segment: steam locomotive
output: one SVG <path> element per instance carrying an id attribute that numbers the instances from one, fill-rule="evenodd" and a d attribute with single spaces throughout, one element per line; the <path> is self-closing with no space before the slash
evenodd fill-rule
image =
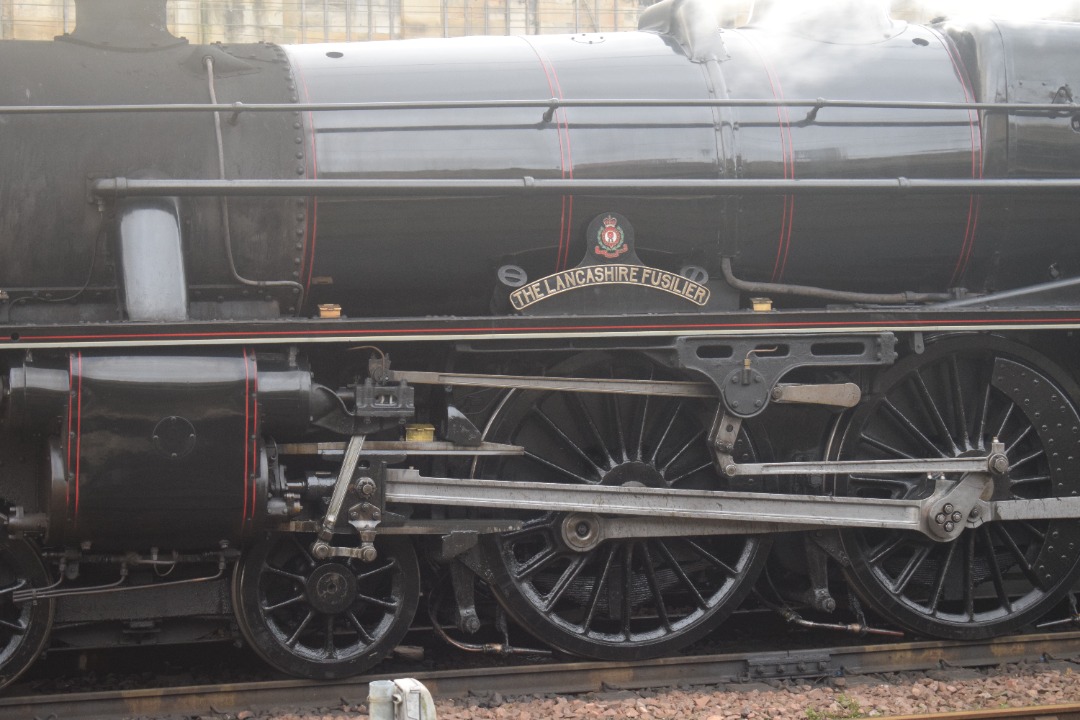
<path id="1" fill-rule="evenodd" d="M 164 0 L 78 0 L 77 29 L 52 41 L 0 43 L 0 521 L 0 683 L 12 683 L 46 648 L 229 639 L 228 618 L 259 656 L 281 671 L 310 678 L 340 678 L 374 666 L 403 639 L 424 596 L 436 624 L 466 638 L 487 632 L 486 599 L 550 647 L 582 657 L 631 660 L 676 652 L 713 631 L 753 592 L 792 619 L 961 639 L 990 637 L 1075 613 L 1063 605 L 1080 572 L 1080 426 L 1076 328 L 1080 328 L 1080 113 L 1071 86 L 1080 82 L 1080 25 L 991 21 L 921 26 L 895 21 L 875 2 L 795 5 L 758 0 L 747 28 L 719 29 L 709 0 L 663 0 L 643 13 L 638 32 L 293 46 L 192 44 L 166 29 Z"/>

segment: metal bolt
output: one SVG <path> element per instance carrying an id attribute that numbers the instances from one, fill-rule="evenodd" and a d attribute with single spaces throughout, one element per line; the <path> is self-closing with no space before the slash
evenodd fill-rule
<path id="1" fill-rule="evenodd" d="M 377 557 L 377 552 L 373 545 L 365 545 L 360 550 L 360 559 L 364 562 L 373 562 Z"/>
<path id="2" fill-rule="evenodd" d="M 935 517 L 935 522 L 940 525 L 944 524 L 946 520 L 946 516 L 942 513 L 938 513 Z"/>
<path id="3" fill-rule="evenodd" d="M 951 515 L 951 520 L 955 523 L 959 523 L 963 518 L 962 514 L 958 510 Z"/>
<path id="4" fill-rule="evenodd" d="M 954 511 L 954 507 L 951 503 L 946 503 L 943 508 L 943 512 L 946 514 L 950 514 Z"/>
<path id="5" fill-rule="evenodd" d="M 1008 459 L 1004 456 L 999 455 L 994 457 L 990 464 L 992 472 L 999 474 L 1003 474 L 1008 471 L 1009 467 Z"/>
<path id="6" fill-rule="evenodd" d="M 731 477 L 735 476 L 738 470 L 736 464 L 730 464 L 724 467 L 724 471 L 727 476 Z"/>
<path id="7" fill-rule="evenodd" d="M 955 525 L 952 521 L 944 523 L 944 528 L 945 532 L 950 533 L 955 529 Z"/>
<path id="8" fill-rule="evenodd" d="M 969 518 L 976 519 L 981 516 L 981 510 L 977 507 L 973 507 L 969 514 Z"/>

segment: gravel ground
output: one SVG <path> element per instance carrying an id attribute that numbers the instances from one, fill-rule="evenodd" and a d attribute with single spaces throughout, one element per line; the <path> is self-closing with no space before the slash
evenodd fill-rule
<path id="1" fill-rule="evenodd" d="M 567 696 L 504 697 L 498 694 L 437 701 L 438 720 L 608 720 L 826 720 L 1058 704 L 1080 701 L 1080 665 L 1056 662 L 1029 666 L 1012 666 L 984 671 L 959 669 L 919 673 L 835 678 L 815 684 L 795 682 L 757 683 L 635 691 L 614 691 Z M 366 720 L 363 707 L 337 707 L 297 713 L 242 713 L 225 716 L 214 716 L 214 720 Z"/>

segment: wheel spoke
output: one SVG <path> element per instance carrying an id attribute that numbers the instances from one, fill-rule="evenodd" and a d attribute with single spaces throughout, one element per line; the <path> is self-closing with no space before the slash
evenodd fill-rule
<path id="1" fill-rule="evenodd" d="M 1029 484 L 1050 482 L 1052 479 L 1050 475 L 1036 475 L 1031 477 L 1021 478 L 1009 478 L 1010 487 L 1021 486 Z"/>
<path id="2" fill-rule="evenodd" d="M 981 410 L 979 414 L 979 425 L 976 433 L 977 449 L 981 450 L 985 450 L 985 444 L 986 430 L 988 419 L 992 386 L 988 381 L 983 394 Z"/>
<path id="3" fill-rule="evenodd" d="M 890 496 L 894 498 L 901 498 L 906 496 L 920 484 L 922 478 L 907 478 L 900 476 L 883 476 L 849 475 L 848 479 L 856 493 L 860 485 L 869 488 L 893 488 L 897 490 L 890 490 Z"/>
<path id="4" fill-rule="evenodd" d="M 504 532 L 499 536 L 505 541 L 517 541 L 535 535 L 548 532 L 551 527 L 551 518 L 545 515 L 541 518 L 528 521 L 521 529 Z"/>
<path id="5" fill-rule="evenodd" d="M 305 597 L 303 593 L 281 602 L 270 605 L 262 605 L 261 608 L 264 613 L 271 614 L 283 608 L 297 604 L 304 601 Z"/>
<path id="6" fill-rule="evenodd" d="M 579 420 L 583 421 L 593 436 L 598 446 L 603 452 L 611 467 L 615 466 L 617 462 L 611 453 L 593 417 L 586 404 L 581 398 L 579 393 L 569 393 L 569 397 L 572 399 L 578 410 L 578 416 Z"/>
<path id="7" fill-rule="evenodd" d="M 525 457 L 543 465 L 572 479 L 582 484 L 596 484 L 597 480 L 590 480 L 585 477 L 563 467 L 557 464 L 526 450 L 523 455 Z"/>
<path id="8" fill-rule="evenodd" d="M 671 487 L 677 486 L 682 481 L 700 472 L 713 468 L 713 463 L 710 459 L 710 461 L 702 464 L 674 478 L 664 480 L 666 484 Z"/>
<path id="9" fill-rule="evenodd" d="M 380 567 L 360 574 L 356 576 L 357 581 L 361 582 L 377 575 L 393 569 L 397 566 L 396 560 L 390 559 L 386 564 Z"/>
<path id="10" fill-rule="evenodd" d="M 524 563 L 517 567 L 514 573 L 514 577 L 519 580 L 523 580 L 528 578 L 540 570 L 549 565 L 558 557 L 558 552 L 553 546 L 545 546 L 542 550 L 531 557 Z"/>
<path id="11" fill-rule="evenodd" d="M 987 524 L 979 527 L 980 533 L 983 538 L 986 549 L 984 556 L 991 571 L 991 576 L 995 591 L 999 601 L 1008 612 L 1012 613 L 1012 604 L 1005 588 L 1002 570 L 998 561 L 993 541 Z"/>
<path id="12" fill-rule="evenodd" d="M 705 432 L 703 428 L 692 435 L 683 446 L 678 449 L 671 457 L 660 469 L 661 474 L 665 475 L 670 467 L 681 457 L 694 446 L 698 444 L 704 436 Z"/>
<path id="13" fill-rule="evenodd" d="M 656 543 L 659 551 L 681 582 L 687 589 L 691 593 L 698 608 L 703 610 L 707 607 L 707 603 L 701 593 L 690 579 L 662 540 L 657 540 Z"/>
<path id="14" fill-rule="evenodd" d="M 672 627 L 659 583 L 656 577 L 655 565 L 649 552 L 647 543 L 641 544 L 641 551 L 643 563 L 647 580 L 651 591 L 658 616 L 667 631 L 671 631 Z"/>
<path id="15" fill-rule="evenodd" d="M 860 435 L 860 439 L 867 444 L 885 453 L 901 459 L 916 459 L 914 455 L 909 454 L 882 441 L 865 433 Z"/>
<path id="16" fill-rule="evenodd" d="M 353 625 L 363 642 L 369 645 L 373 644 L 375 640 L 364 627 L 354 612 L 350 611 L 346 614 L 348 618 Z"/>
<path id="17" fill-rule="evenodd" d="M 263 564 L 263 571 L 275 575 L 287 578 L 302 585 L 306 582 L 306 578 L 298 574 L 288 572 L 273 566 L 265 562 Z"/>
<path id="18" fill-rule="evenodd" d="M 533 414 L 537 417 L 542 420 L 544 426 L 553 432 L 568 447 L 576 454 L 580 457 L 595 471 L 597 475 L 602 475 L 604 471 L 600 466 L 595 463 L 585 450 L 576 443 L 539 407 L 533 408 Z"/>
<path id="19" fill-rule="evenodd" d="M 957 358 L 954 354 L 950 359 L 951 383 L 955 391 L 955 396 L 954 419 L 960 432 L 960 444 L 966 449 L 972 449 L 972 445 L 970 440 L 962 387 L 962 378 Z"/>
<path id="20" fill-rule="evenodd" d="M 1045 450 L 1041 449 L 1035 451 L 1011 464 L 1009 467 L 1010 474 L 1017 468 L 1029 462 L 1045 455 Z"/>
<path id="21" fill-rule="evenodd" d="M 290 637 L 286 641 L 286 645 L 290 647 L 295 647 L 301 635 L 314 618 L 316 614 L 314 610 L 309 610 L 305 617 L 298 626 Z"/>
<path id="22" fill-rule="evenodd" d="M 1044 589 L 1042 581 L 1038 576 L 1024 554 L 1019 547 L 1015 540 L 1005 527 L 999 524 L 993 524 L 991 527 L 995 530 L 998 535 L 1005 543 L 1010 552 L 1016 560 L 1018 566 L 1031 584 L 1038 589 Z"/>
<path id="23" fill-rule="evenodd" d="M 893 593 L 899 595 L 903 593 L 908 585 L 929 557 L 933 548 L 927 545 L 919 546 L 891 585 Z"/>
<path id="24" fill-rule="evenodd" d="M 661 436 L 657 442 L 649 459 L 649 463 L 655 466 L 657 463 L 657 458 L 660 451 L 674 426 L 683 407 L 682 402 L 677 402 L 667 421 Z"/>
<path id="25" fill-rule="evenodd" d="M 682 544 L 689 547 L 692 551 L 700 557 L 732 577 L 738 576 L 738 571 L 706 550 L 696 542 L 688 538 L 681 538 Z"/>
<path id="26" fill-rule="evenodd" d="M 636 459 L 640 461 L 644 459 L 643 450 L 645 436 L 648 425 L 648 417 L 649 407 L 651 403 L 652 395 L 644 395 L 641 403 L 642 407 L 641 418 L 637 440 L 636 455 Z M 650 379 L 652 379 L 652 373 L 650 373 Z"/>
<path id="27" fill-rule="evenodd" d="M 948 577 L 948 572 L 956 553 L 957 543 L 955 542 L 949 544 L 945 559 L 938 571 L 936 581 L 931 594 L 929 609 L 931 614 L 936 614 L 938 606 L 943 594 Z"/>
<path id="28" fill-rule="evenodd" d="M 1016 406 L 1011 400 L 1005 411 L 998 429 L 995 435 L 998 437 L 1004 437 L 1005 428 L 1009 421 Z"/>
<path id="29" fill-rule="evenodd" d="M 607 551 L 600 576 L 596 580 L 591 595 L 589 599 L 587 612 L 582 625 L 583 630 L 587 633 L 595 616 L 603 588 L 606 584 L 610 573 L 614 558 L 614 547 L 609 547 Z"/>
<path id="30" fill-rule="evenodd" d="M 947 449 L 952 451 L 954 455 L 959 455 L 961 450 L 958 446 L 942 416 L 939 408 L 930 392 L 920 371 L 916 370 L 911 377 L 917 391 L 917 395 L 922 402 L 924 408 L 929 415 L 943 441 L 948 443 Z"/>
<path id="31" fill-rule="evenodd" d="M 335 619 L 333 615 L 327 615 L 326 618 L 326 629 L 325 627 L 326 637 L 324 647 L 327 657 L 332 658 L 336 656 L 336 650 L 334 640 L 334 629 Z"/>
<path id="32" fill-rule="evenodd" d="M 1005 453 L 1007 456 L 1012 454 L 1015 449 L 1023 439 L 1029 435 L 1032 431 L 1034 429 L 1032 425 L 1026 425 L 1023 429 L 1006 448 Z"/>
<path id="33" fill-rule="evenodd" d="M 308 548 L 305 548 L 296 535 L 292 533 L 288 533 L 288 536 L 291 542 L 295 545 L 308 567 L 313 569 L 316 565 L 316 562 L 310 554 Z"/>
<path id="34" fill-rule="evenodd" d="M 894 420 L 914 439 L 918 441 L 933 453 L 940 457 L 948 457 L 947 453 L 943 451 L 934 443 L 898 408 L 890 400 L 886 399 L 882 404 L 887 412 L 888 416 Z"/>
<path id="35" fill-rule="evenodd" d="M 8 630 L 15 634 L 21 635 L 25 633 L 27 628 L 26 622 L 21 621 L 17 622 L 11 622 L 6 620 L 0 619 L 0 627 Z"/>
<path id="36" fill-rule="evenodd" d="M 1034 536 L 1040 541 L 1044 541 L 1046 538 L 1046 533 L 1032 524 L 1028 521 L 1019 521 L 1018 525 L 1022 527 Z"/>
<path id="37" fill-rule="evenodd" d="M 631 637 L 631 621 L 633 605 L 633 568 L 634 542 L 625 542 L 623 573 L 623 586 L 622 631 L 624 636 L 628 641 Z"/>
<path id="38" fill-rule="evenodd" d="M 399 605 L 399 600 L 385 600 L 360 593 L 357 593 L 356 598 L 357 600 L 382 607 L 391 610 L 396 610 Z"/>
<path id="39" fill-rule="evenodd" d="M 872 565 L 877 565 L 882 560 L 898 548 L 907 542 L 909 538 L 904 534 L 900 532 L 894 532 L 889 538 L 875 547 L 869 550 L 867 562 Z"/>
<path id="40" fill-rule="evenodd" d="M 964 542 L 963 592 L 965 612 L 969 619 L 973 620 L 975 615 L 974 607 L 975 593 L 974 595 L 975 577 L 974 563 L 975 559 L 975 545 L 976 535 L 968 531 L 962 541 Z"/>
<path id="41" fill-rule="evenodd" d="M 586 564 L 588 559 L 588 555 L 582 554 L 572 559 L 570 563 L 560 576 L 544 601 L 544 608 L 545 612 L 549 612 L 558 602 L 573 582 L 580 574 Z"/>
<path id="42" fill-rule="evenodd" d="M 610 399 L 612 410 L 611 416 L 620 455 L 620 462 L 625 462 L 630 459 L 627 446 L 623 425 L 623 419 L 620 408 L 619 397 L 617 394 L 613 394 Z"/>

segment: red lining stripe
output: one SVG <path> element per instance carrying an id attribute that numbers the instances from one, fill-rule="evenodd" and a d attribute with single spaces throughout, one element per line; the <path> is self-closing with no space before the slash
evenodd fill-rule
<path id="1" fill-rule="evenodd" d="M 248 362 L 248 351 L 244 347 L 243 355 L 245 374 L 245 392 L 244 399 L 245 411 L 243 447 L 244 463 L 242 521 L 241 526 L 243 530 L 245 523 L 248 503 L 249 477 L 249 464 L 250 458 L 248 448 L 250 413 L 250 368 Z"/>
<path id="2" fill-rule="evenodd" d="M 75 411 L 74 404 L 74 359 L 75 355 L 69 353 L 69 377 L 68 410 L 67 435 L 65 439 L 67 449 L 66 456 L 65 473 L 71 474 L 71 453 L 75 438 L 72 433 L 73 416 Z M 65 478 L 66 482 L 65 511 L 65 516 L 69 514 L 71 503 L 71 487 L 72 483 Z"/>
<path id="3" fill-rule="evenodd" d="M 79 511 L 79 491 L 81 460 L 81 412 L 82 390 L 82 355 L 79 351 L 78 356 L 77 411 L 76 429 L 75 488 L 74 524 L 77 528 L 77 523 Z"/>
<path id="4" fill-rule="evenodd" d="M 251 396 L 252 414 L 252 426 L 248 437 L 253 438 L 251 442 L 252 447 L 251 486 L 251 503 L 249 519 L 254 520 L 255 515 L 257 482 L 259 470 L 258 433 L 258 380 L 257 361 L 253 352 L 251 358 L 251 372 L 253 379 L 253 392 Z"/>
<path id="5" fill-rule="evenodd" d="M 778 282 L 782 280 L 785 270 L 790 247 L 794 221 L 796 201 L 794 195 L 784 195 L 781 226 L 771 282 Z M 776 109 L 781 139 L 782 162 L 784 179 L 795 179 L 795 161 L 789 108 L 777 105 Z M 758 56 L 766 73 L 774 99 L 781 101 L 785 99 L 781 82 L 761 50 L 751 38 L 746 37 L 747 42 Z"/>
<path id="6" fill-rule="evenodd" d="M 556 271 L 567 268 L 572 242 L 573 214 L 573 195 L 563 195 L 562 202 L 559 242 L 555 267 Z M 568 118 L 564 108 L 558 108 L 555 113 L 556 125 L 558 133 L 560 156 L 560 173 L 562 179 L 574 179 L 573 164 Z M 548 56 L 527 37 L 520 37 L 527 43 L 539 60 L 544 73 L 551 97 L 564 98 L 557 72 L 553 63 Z"/>
<path id="7" fill-rule="evenodd" d="M 964 238 L 956 264 L 949 285 L 955 285 L 961 281 L 967 269 L 974 249 L 981 203 L 981 196 L 973 194 L 969 196 L 969 206 Z M 981 145 L 981 115 L 976 111 L 968 110 L 972 150 L 972 179 L 982 179 L 984 160 Z M 974 102 L 974 91 L 971 87 L 967 75 L 955 54 L 953 45 L 942 35 L 936 33 L 946 51 L 961 84 L 966 102 Z"/>

